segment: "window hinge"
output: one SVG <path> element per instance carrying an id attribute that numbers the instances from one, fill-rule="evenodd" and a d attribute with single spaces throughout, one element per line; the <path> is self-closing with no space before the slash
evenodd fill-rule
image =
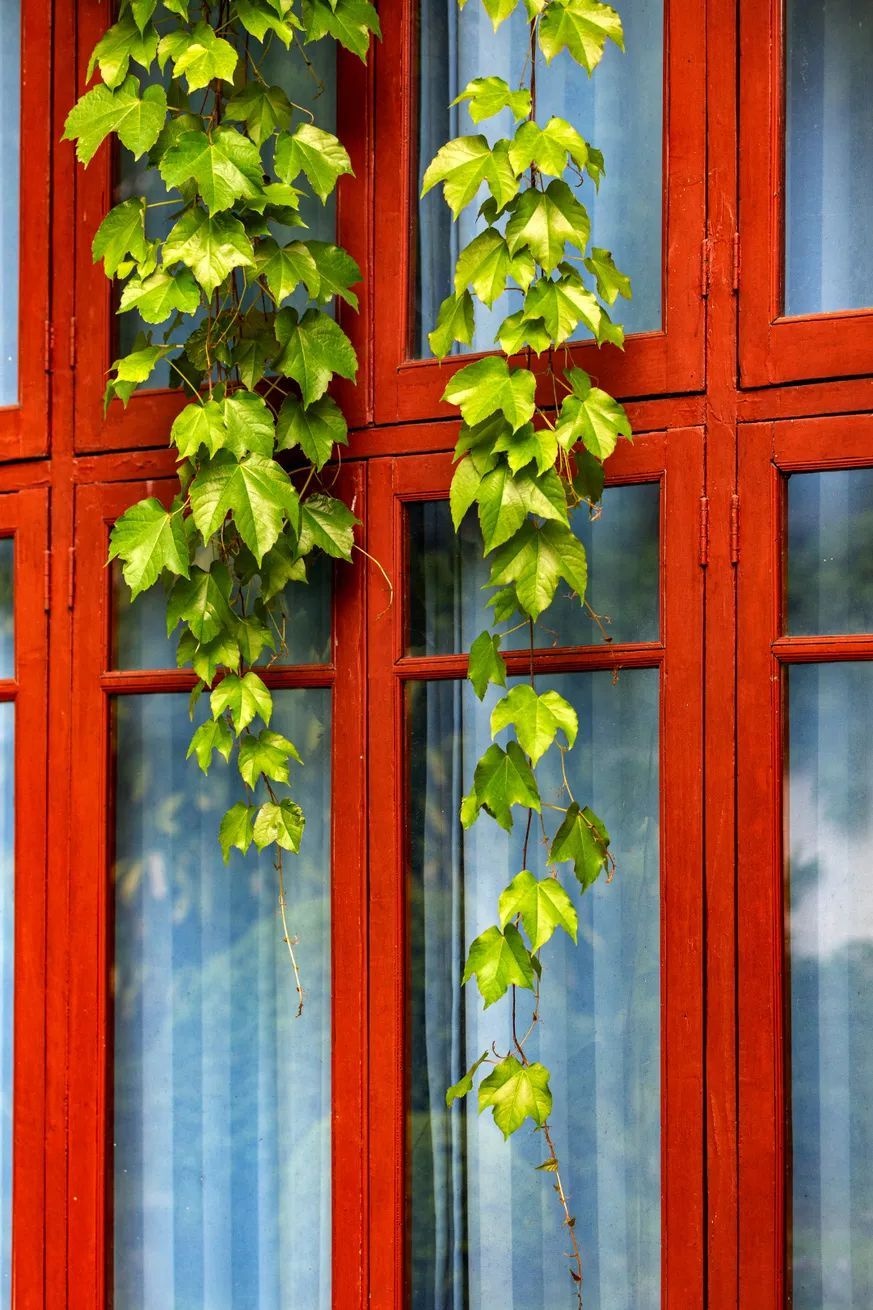
<path id="1" fill-rule="evenodd" d="M 707 236 L 703 242 L 701 252 L 701 292 L 703 299 L 709 296 L 711 288 L 713 243 L 711 238 Z"/>
<path id="2" fill-rule="evenodd" d="M 47 374 L 51 373 L 54 338 L 54 332 L 53 325 L 49 319 L 46 319 L 44 325 L 44 370 Z"/>
<path id="3" fill-rule="evenodd" d="M 701 567 L 707 567 L 709 560 L 709 498 L 703 494 L 700 499 L 699 542 L 699 562 Z"/>
<path id="4" fill-rule="evenodd" d="M 739 558 L 739 496 L 734 493 L 731 497 L 730 526 L 730 556 L 732 565 L 738 564 Z"/>
<path id="5" fill-rule="evenodd" d="M 44 608 L 46 613 L 50 611 L 51 597 L 51 552 L 47 550 L 44 553 Z"/>
<path id="6" fill-rule="evenodd" d="M 76 556 L 75 547 L 68 548 L 68 593 L 67 604 L 68 610 L 72 611 L 74 606 L 75 592 Z"/>
<path id="7" fill-rule="evenodd" d="M 733 240 L 732 259 L 733 269 L 732 278 L 733 290 L 736 292 L 739 286 L 740 264 L 740 240 L 738 231 L 734 231 Z"/>
<path id="8" fill-rule="evenodd" d="M 77 322 L 75 317 L 71 317 L 69 327 L 69 368 L 74 370 L 76 362 L 76 326 Z"/>

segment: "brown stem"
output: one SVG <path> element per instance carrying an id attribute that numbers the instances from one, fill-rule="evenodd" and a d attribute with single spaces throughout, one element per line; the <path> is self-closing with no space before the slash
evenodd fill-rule
<path id="1" fill-rule="evenodd" d="M 549 1124 L 545 1123 L 542 1128 L 550 1152 L 550 1160 L 554 1162 L 554 1187 L 564 1214 L 564 1224 L 570 1235 L 572 1250 L 567 1256 L 571 1263 L 570 1276 L 573 1281 L 577 1304 L 577 1310 L 583 1310 L 583 1270 L 582 1257 L 575 1229 L 575 1220 L 570 1211 L 568 1198 L 561 1179 L 560 1168 Z"/>

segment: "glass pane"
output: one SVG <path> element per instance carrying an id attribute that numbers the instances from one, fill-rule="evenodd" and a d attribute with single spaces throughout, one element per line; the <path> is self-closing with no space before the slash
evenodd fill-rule
<path id="1" fill-rule="evenodd" d="M 275 726 L 298 743 L 307 763 L 298 774 L 297 796 L 308 818 L 302 855 L 286 859 L 287 905 L 307 1000 L 297 1020 L 294 980 L 277 910 L 276 876 L 270 859 L 233 855 L 225 867 L 216 839 L 222 810 L 239 798 L 239 780 L 216 764 L 207 782 L 184 756 L 191 729 L 185 695 L 122 696 L 116 703 L 116 856 L 115 871 L 114 1304 L 127 1310 L 165 1310 L 169 1307 L 222 1307 L 231 1310 L 330 1310 L 330 938 L 329 934 L 330 694 L 322 689 L 276 693 Z"/>
<path id="2" fill-rule="evenodd" d="M 453 530 L 448 501 L 411 502 L 407 507 L 409 551 L 409 655 L 447 654 L 466 650 L 483 628 L 491 625 L 493 613 L 486 603 L 491 593 L 482 591 L 490 572 L 490 563 L 483 558 L 480 534 L 473 513 L 465 519 L 459 537 Z M 587 600 L 604 621 L 610 638 L 623 642 L 656 641 L 659 635 L 659 539 L 660 485 L 656 483 L 610 487 L 606 490 L 601 516 L 593 522 L 583 509 L 574 516 L 574 529 L 588 552 L 591 583 Z M 537 626 L 537 644 L 544 647 L 600 644 L 603 634 L 562 583 L 552 607 Z M 528 643 L 526 629 L 505 636 L 504 649 L 522 648 Z M 517 625 L 517 617 L 503 626 L 508 629 Z"/>
<path id="3" fill-rule="evenodd" d="M 617 302 L 616 317 L 629 332 L 653 331 L 661 328 L 663 56 L 663 0 L 637 0 L 622 8 L 627 54 L 610 45 L 593 79 L 566 56 L 557 59 L 538 81 L 538 120 L 543 124 L 554 114 L 567 119 L 605 155 L 606 175 L 598 194 L 587 182 L 581 196 L 592 217 L 592 243 L 612 249 L 619 267 L 633 278 L 633 300 Z M 483 7 L 468 5 L 459 12 L 456 0 L 422 0 L 419 37 L 420 105 L 418 182 L 440 146 L 457 135 L 482 132 L 492 141 L 513 134 L 513 121 L 509 112 L 474 126 L 465 107 L 449 105 L 470 80 L 487 73 L 501 76 L 511 84 L 518 85 L 529 57 L 529 33 L 522 4 L 495 34 Z M 456 255 L 482 225 L 471 205 L 454 225 L 439 187 L 419 202 L 413 353 L 419 358 L 430 354 L 426 333 L 435 325 L 440 302 L 451 292 Z M 505 316 L 519 307 L 505 295 L 490 311 L 478 305 L 473 345 L 458 350 L 493 350 L 496 328 Z"/>
<path id="4" fill-rule="evenodd" d="M 11 1264 L 12 1216 L 14 981 L 14 704 L 0 703 L 0 1296 L 5 1307 L 12 1304 L 12 1268 Z"/>
<path id="5" fill-rule="evenodd" d="M 336 55 L 332 42 L 319 42 L 306 47 L 307 65 L 296 48 L 286 51 L 277 40 L 269 45 L 261 66 L 261 75 L 268 83 L 281 86 L 301 111 L 292 126 L 309 119 L 308 111 L 315 113 L 318 126 L 328 131 L 336 130 Z M 126 149 L 120 151 L 115 199 L 117 203 L 133 195 L 147 195 L 149 203 L 158 207 L 150 210 L 147 219 L 147 233 L 153 240 L 165 236 L 178 216 L 179 207 L 162 205 L 168 194 L 158 171 L 149 165 L 147 155 L 137 161 Z M 299 211 L 306 225 L 305 239 L 336 240 L 336 209 L 333 195 L 324 206 L 304 189 Z M 119 315 L 117 322 L 119 351 L 123 354 L 132 351 L 137 334 L 142 331 L 151 332 L 154 340 L 160 340 L 165 326 L 149 327 L 135 311 Z M 155 370 L 146 389 L 170 386 L 172 369 L 164 361 Z M 294 240 L 290 229 L 276 227 L 281 240 Z M 191 325 L 184 325 L 180 335 L 187 336 Z M 297 303 L 293 297 L 288 304 Z"/>
<path id="6" fill-rule="evenodd" d="M 13 623 L 14 619 L 14 543 L 11 537 L 0 538 L 0 678 L 15 678 L 14 637 Z"/>
<path id="7" fill-rule="evenodd" d="M 117 669 L 156 669 L 175 668 L 179 629 L 171 638 L 167 638 L 165 597 L 160 588 L 153 588 L 131 603 L 129 590 L 122 578 L 120 565 L 112 565 L 113 601 L 113 667 Z M 332 566 L 326 556 L 318 556 L 310 569 L 308 584 L 291 584 L 279 601 L 285 619 L 278 618 L 277 645 L 281 634 L 287 650 L 279 663 L 284 665 L 329 663 L 331 658 Z M 266 650 L 259 663 L 270 661 L 272 652 Z"/>
<path id="8" fill-rule="evenodd" d="M 790 475 L 787 494 L 788 516 L 787 614 L 789 634 L 873 632 L 873 469 L 852 470 Z"/>
<path id="9" fill-rule="evenodd" d="M 786 0 L 786 223 L 785 314 L 799 315 L 873 306 L 873 249 L 864 223 L 857 216 L 866 212 L 873 189 L 873 103 L 870 96 L 869 73 L 873 58 L 873 11 L 868 0 Z"/>
<path id="10" fill-rule="evenodd" d="M 790 667 L 788 680 L 790 725 L 788 929 L 790 946 L 791 1132 L 792 1161 L 790 1253 L 794 1310 L 856 1310 L 873 1304 L 873 1244 L 870 1239 L 873 1210 L 873 1101 L 873 831 L 873 664 L 848 663 Z"/>
<path id="11" fill-rule="evenodd" d="M 546 1156 L 541 1135 L 522 1130 L 506 1144 L 489 1114 L 478 1115 L 474 1096 L 446 1111 L 445 1092 L 508 1024 L 508 998 L 484 1013 L 476 987 L 459 988 L 467 945 L 495 918 L 497 896 L 521 867 L 522 830 L 507 835 L 485 817 L 465 835 L 456 816 L 476 759 L 489 742 L 490 702 L 481 707 L 468 683 L 432 682 L 410 685 L 408 705 L 411 772 L 411 851 L 409 884 L 410 984 L 409 1251 L 413 1310 L 554 1310 L 572 1302 L 560 1212 L 547 1176 L 534 1171 Z M 541 1007 L 543 1021 L 527 1050 L 553 1070 L 553 1129 L 560 1144 L 585 1262 L 585 1310 L 656 1310 L 660 1303 L 660 1016 L 659 949 L 658 671 L 624 671 L 614 687 L 608 673 L 566 675 L 549 682 L 575 705 L 597 756 L 582 739 L 567 759 L 574 791 L 597 809 L 612 832 L 619 873 L 610 885 L 603 879 L 577 901 L 580 919 L 578 948 L 558 933 L 549 944 Z M 543 848 L 535 841 L 530 869 L 544 874 Z M 543 787 L 557 796 L 561 784 L 558 765 Z"/>
<path id="12" fill-rule="evenodd" d="M 15 405 L 19 400 L 18 377 L 20 158 L 21 0 L 3 0 L 0 10 L 0 46 L 6 54 L 0 64 L 0 99 L 4 108 L 0 131 L 0 158 L 2 165 L 0 196 L 0 248 L 4 252 L 0 264 L 0 406 Z"/>

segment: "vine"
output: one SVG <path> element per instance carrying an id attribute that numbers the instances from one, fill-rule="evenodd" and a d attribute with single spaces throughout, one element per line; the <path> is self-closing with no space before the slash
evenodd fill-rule
<path id="1" fill-rule="evenodd" d="M 487 189 L 478 211 L 480 230 L 457 256 L 453 293 L 442 303 L 429 344 L 437 357 L 473 340 L 476 301 L 490 309 L 508 291 L 521 296 L 521 307 L 503 318 L 495 338 L 505 356 L 526 355 L 525 367 L 491 354 L 454 372 L 442 398 L 456 406 L 462 416 L 449 502 L 456 531 L 474 504 L 491 570 L 493 622 L 470 646 L 468 676 L 480 701 L 491 684 L 507 688 L 507 672 L 498 627 L 511 620 L 529 630 L 530 678 L 509 688 L 491 711 L 492 740 L 507 728 L 513 733 L 506 747 L 493 742 L 479 760 L 461 808 L 461 825 L 469 829 L 483 811 L 507 831 L 512 831 L 516 806 L 523 814 L 522 868 L 498 897 L 498 920 L 470 945 L 462 982 L 475 979 L 486 1008 L 510 993 L 509 1049 L 503 1054 L 495 1041 L 445 1096 L 448 1107 L 471 1093 L 482 1066 L 491 1068 L 478 1084 L 478 1110 L 488 1110 L 507 1139 L 529 1121 L 543 1134 L 547 1156 L 539 1168 L 551 1175 L 570 1243 L 569 1268 L 578 1308 L 582 1310 L 583 1259 L 550 1121 L 552 1102 L 549 1070 L 528 1055 L 528 1045 L 541 1020 L 542 951 L 558 928 L 577 940 L 578 914 L 557 868 L 569 864 L 583 892 L 613 865 L 607 829 L 591 809 L 576 802 L 564 761 L 577 740 L 578 716 L 570 703 L 553 689 L 538 693 L 535 674 L 536 625 L 564 581 L 597 623 L 601 621 L 586 602 L 586 552 L 570 526 L 574 511 L 599 504 L 604 486 L 603 465 L 621 436 L 632 436 L 625 410 L 572 361 L 565 345 L 582 324 L 599 344 L 623 345 L 623 333 L 606 309 L 631 289 L 607 250 L 590 245 L 590 216 L 575 192 L 587 180 L 597 188 L 604 171 L 603 157 L 568 121 L 552 116 L 542 127 L 537 121 L 537 66 L 541 56 L 548 66 L 563 51 L 592 75 L 609 40 L 624 48 L 620 16 L 598 0 L 524 0 L 530 31 L 524 81 L 515 89 L 499 76 L 476 77 L 458 96 L 475 124 L 508 112 L 514 123 L 513 136 L 491 143 L 483 134 L 459 136 L 441 148 L 423 176 L 423 195 L 441 183 L 454 220 Z M 536 766 L 553 747 L 559 752 L 564 805 L 548 804 L 541 793 Z M 548 872 L 539 879 L 527 868 L 535 817 L 548 853 Z M 519 0 L 482 0 L 495 30 L 516 10 Z M 519 1025 L 520 991 L 534 993 L 527 1026 Z M 557 816 L 550 832 L 545 811 Z"/>

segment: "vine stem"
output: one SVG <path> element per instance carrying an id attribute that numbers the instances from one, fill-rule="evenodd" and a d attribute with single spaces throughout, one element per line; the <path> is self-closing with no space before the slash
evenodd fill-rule
<path id="1" fill-rule="evenodd" d="M 301 977 L 294 949 L 294 941 L 291 937 L 286 915 L 286 902 L 282 853 L 278 847 L 274 865 L 277 874 L 278 888 L 278 902 L 282 924 L 283 937 L 288 950 L 295 979 L 295 988 L 298 998 L 298 1005 L 295 1017 L 299 1018 L 303 1014 L 305 994 L 302 986 Z"/>
<path id="2" fill-rule="evenodd" d="M 583 1310 L 583 1266 L 581 1252 L 575 1230 L 575 1220 L 570 1211 L 568 1198 L 562 1182 L 558 1160 L 549 1124 L 545 1123 L 542 1128 L 549 1150 L 551 1160 L 555 1162 L 554 1175 L 554 1187 L 564 1214 L 564 1225 L 568 1230 L 573 1251 L 568 1257 L 575 1269 L 571 1268 L 571 1277 L 574 1283 L 577 1305 L 577 1310 Z"/>

